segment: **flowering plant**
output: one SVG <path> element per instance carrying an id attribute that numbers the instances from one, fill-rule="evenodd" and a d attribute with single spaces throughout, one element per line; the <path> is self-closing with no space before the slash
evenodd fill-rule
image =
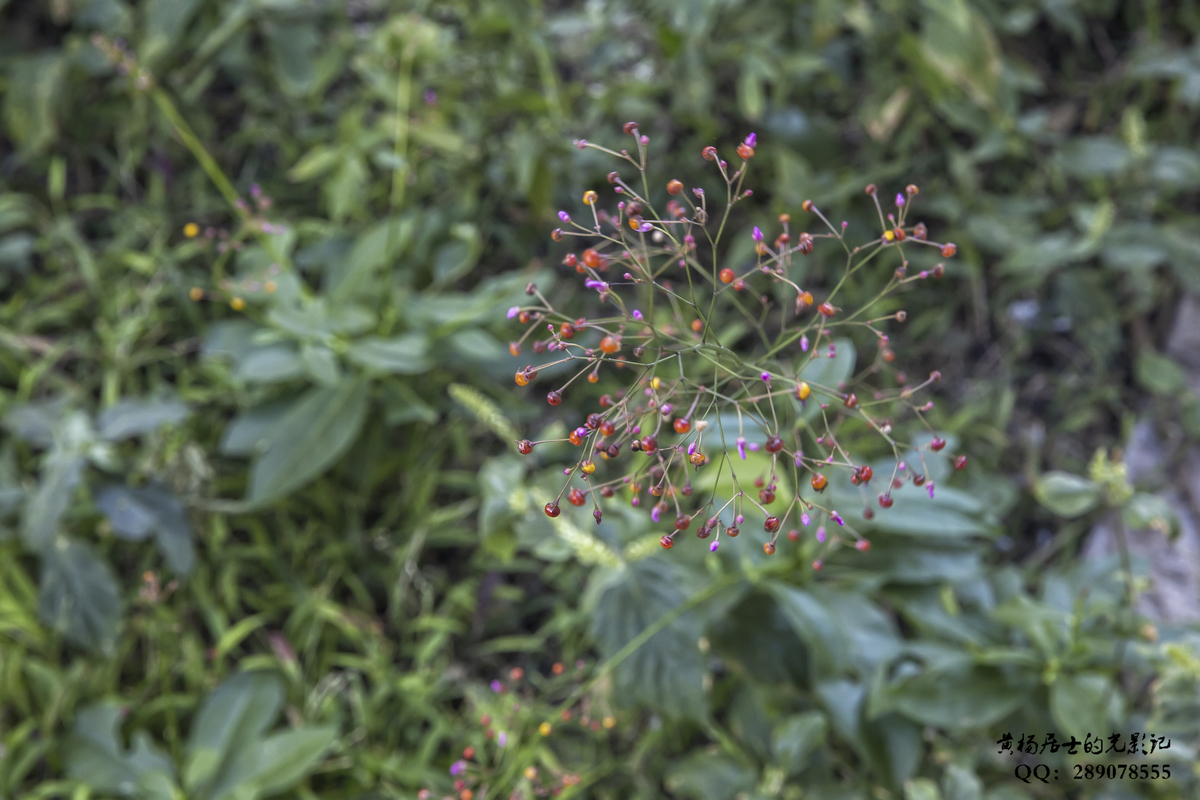
<path id="1" fill-rule="evenodd" d="M 810 199 L 801 206 L 824 230 L 794 233 L 790 214 L 781 214 L 773 238 L 756 225 L 752 230 L 754 263 L 730 261 L 725 243 L 734 207 L 753 193 L 743 186 L 758 143 L 753 132 L 735 148 L 741 163 L 732 168 L 711 145 L 701 155 L 718 169 L 726 191 L 719 212 L 703 188 L 668 180 L 664 213 L 658 210 L 647 173 L 648 139 L 632 121 L 623 127 L 637 145 L 633 154 L 577 139 L 576 146 L 606 152 L 636 169 L 636 180 L 609 172 L 616 208 L 606 209 L 594 189 L 582 195 L 589 218 L 583 224 L 562 210 L 552 237 L 557 243 L 573 236 L 587 246 L 564 257 L 599 303 L 596 317 L 578 317 L 553 303 L 531 282 L 525 291 L 532 301 L 507 313 L 525 329 L 509 350 L 518 356 L 528 341 L 535 355 L 552 354 L 551 359 L 516 372 L 515 383 L 527 387 L 549 368 L 571 363 L 580 367 L 545 395 L 550 406 L 558 406 L 575 380 L 597 383 L 602 373 L 633 373 L 624 389 L 599 397 L 599 404 L 566 439 L 584 450 L 544 513 L 557 518 L 564 495 L 572 506 L 590 505 L 597 524 L 603 516 L 602 503 L 624 488 L 637 508 L 647 492 L 654 523 L 673 515 L 672 529 L 659 540 L 666 549 L 699 518 L 695 533 L 716 552 L 722 536 L 737 537 L 748 513 L 762 514 L 766 554 L 774 553 L 782 531 L 794 542 L 801 534 L 788 521 L 819 525 L 817 537 L 823 546 L 813 567 L 844 540 L 865 551 L 871 544 L 822 498 L 832 470 L 847 470 L 865 503 L 864 518 L 874 517 L 865 488 L 874 479 L 873 468 L 851 455 L 841 442 L 850 426 L 864 426 L 884 439 L 897 460 L 876 500 L 883 510 L 893 506 L 892 490 L 908 480 L 934 494 L 924 455 L 947 447 L 923 418 L 933 401 L 917 404 L 913 396 L 941 378 L 937 370 L 915 385 L 892 366 L 895 357 L 884 325 L 906 321 L 904 309 L 871 315 L 882 299 L 911 282 L 944 275 L 944 263 L 909 275 L 908 246 L 933 247 L 944 259 L 955 256 L 955 244 L 930 241 L 925 223 L 911 221 L 912 204 L 920 191 L 912 183 L 895 196 L 895 210 L 885 214 L 875 185 L 865 187 L 877 211 L 881 232 L 857 246 L 847 242 L 848 221 L 835 226 Z M 867 329 L 878 341 L 876 360 L 858 375 L 824 383 L 824 360 L 838 358 L 834 332 Z M 880 255 L 895 253 L 901 261 L 874 299 L 853 312 L 834 305 L 847 281 Z M 793 277 L 799 261 L 812 255 L 818 239 L 839 244 L 846 263 L 831 285 L 803 287 Z M 919 465 L 900 460 L 907 445 L 893 437 L 896 416 L 911 413 L 934 436 L 915 450 Z M 762 340 L 751 354 L 733 348 L 737 335 L 720 320 L 724 314 L 744 317 Z M 693 508 L 694 478 L 700 470 L 717 472 L 706 498 Z M 762 473 L 747 481 L 747 451 L 769 455 Z M 870 391 L 863 379 L 875 373 L 890 376 L 896 388 Z M 526 456 L 546 441 L 522 439 L 516 446 Z M 719 497 L 717 489 L 726 471 L 730 496 Z M 824 522 L 832 521 L 844 535 L 826 536 Z M 965 468 L 966 455 L 957 455 L 954 467 Z M 788 301 L 777 305 L 766 290 Z M 799 491 L 804 478 L 812 493 Z"/>

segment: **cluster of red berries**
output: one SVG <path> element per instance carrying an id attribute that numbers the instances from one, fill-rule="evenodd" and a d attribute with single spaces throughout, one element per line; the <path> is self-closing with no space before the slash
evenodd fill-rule
<path id="1" fill-rule="evenodd" d="M 849 468 L 854 487 L 871 483 L 873 467 L 855 462 L 838 441 L 837 430 L 854 419 L 883 435 L 898 459 L 888 486 L 900 486 L 903 445 L 892 438 L 893 421 L 875 409 L 900 401 L 928 428 L 922 415 L 933 405 L 911 406 L 909 398 L 941 377 L 936 371 L 917 386 L 889 366 L 896 356 L 880 324 L 907 319 L 903 310 L 870 317 L 871 304 L 912 281 L 944 275 L 943 263 L 909 276 L 908 245 L 930 246 L 947 259 L 957 252 L 954 244 L 929 241 L 925 223 L 910 224 L 906 218 L 919 189 L 911 184 L 895 198 L 896 211 L 884 214 L 875 185 L 865 188 L 877 208 L 882 233 L 855 247 L 845 241 L 847 222 L 836 227 L 807 199 L 801 209 L 815 216 L 827 232 L 792 234 L 790 214 L 779 215 L 780 232 L 770 242 L 757 225 L 752 230 L 756 259 L 753 265 L 717 267 L 715 253 L 733 206 L 753 193 L 741 187 L 758 141 L 753 133 L 736 147 L 741 164 L 733 171 L 714 147 L 705 147 L 701 157 L 716 164 L 728 188 L 722 216 L 711 212 L 705 191 L 674 178 L 666 183 L 665 213 L 659 213 L 651 200 L 646 173 L 648 138 L 631 122 L 624 130 L 636 140 L 636 155 L 577 140 L 577 146 L 595 148 L 630 163 L 639 171 L 639 181 L 627 182 L 615 170 L 607 176 L 617 200 L 615 210 L 601 209 L 599 194 L 591 189 L 582 196 L 592 224 L 580 224 L 564 210 L 551 238 L 584 237 L 590 246 L 563 259 L 608 311 L 592 318 L 563 314 L 531 283 L 525 289 L 532 303 L 508 311 L 526 330 L 509 348 L 516 357 L 530 338 L 534 354 L 555 353 L 557 358 L 516 372 L 517 385 L 530 386 L 541 370 L 572 362 L 581 368 L 546 394 L 547 403 L 557 407 L 575 380 L 599 381 L 602 370 L 633 372 L 627 388 L 599 398 L 599 408 L 568 433 L 566 441 L 585 449 L 545 514 L 558 517 L 563 496 L 575 507 L 591 503 L 596 523 L 602 520 L 600 500 L 625 487 L 635 508 L 648 492 L 652 521 L 674 516 L 673 529 L 661 537 L 664 549 L 699 516 L 697 535 L 716 551 L 722 533 L 736 538 L 748 504 L 763 513 L 768 555 L 793 512 L 808 526 L 814 514 L 847 530 L 860 551 L 870 546 L 834 509 L 820 504 L 830 468 Z M 890 374 L 900 389 L 862 399 L 843 382 L 829 387 L 804 378 L 805 368 L 819 358 L 836 358 L 831 332 L 837 329 L 864 328 L 877 338 L 880 355 L 867 372 Z M 846 253 L 846 269 L 821 302 L 789 277 L 794 258 L 810 256 L 817 239 L 835 240 Z M 894 250 L 902 260 L 876 301 L 849 315 L 833 303 L 845 280 L 876 255 Z M 720 301 L 722 310 L 745 317 L 761 334 L 766 349 L 753 361 L 722 343 L 712 324 Z M 730 471 L 735 491 L 719 508 L 715 492 L 697 510 L 685 511 L 683 504 L 693 493 L 693 473 L 708 466 Z M 755 482 L 757 501 L 737 476 L 736 457 L 761 448 L 746 441 L 743 427 L 750 424 L 771 462 Z M 815 494 L 804 498 L 798 490 L 781 511 L 771 512 L 783 470 L 791 472 L 798 487 L 803 473 Z M 773 283 L 795 294 L 795 304 L 775 308 L 763 286 Z M 597 461 L 624 461 L 624 453 L 641 454 L 611 477 L 597 471 Z M 793 429 L 788 417 L 801 417 L 815 394 L 821 427 L 799 420 Z M 737 440 L 730 443 L 720 414 L 730 408 L 737 414 Z M 757 293 L 760 310 L 755 314 L 739 296 Z M 521 439 L 517 450 L 528 456 L 540 442 Z M 893 506 L 890 487 L 877 498 L 882 509 Z M 924 450 L 941 451 L 946 442 L 936 436 Z M 766 322 L 780 330 L 773 341 L 767 336 Z M 911 472 L 913 484 L 924 485 L 925 475 Z M 801 364 L 791 366 L 781 357 L 798 355 Z M 802 447 L 805 436 L 813 438 L 818 449 Z M 955 467 L 965 468 L 966 456 L 957 457 Z M 797 541 L 800 532 L 789 529 L 788 540 Z"/>

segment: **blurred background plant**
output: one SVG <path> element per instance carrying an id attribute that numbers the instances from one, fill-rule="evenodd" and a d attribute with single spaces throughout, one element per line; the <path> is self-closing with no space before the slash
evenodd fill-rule
<path id="1" fill-rule="evenodd" d="M 1168 345 L 1182 294 L 1200 292 L 1199 11 L 1195 4 L 1001 1 L 524 4 L 260 0 L 0 0 L 0 541 L 0 796 L 156 795 L 214 796 L 218 773 L 244 796 L 417 797 L 789 797 L 963 798 L 1195 796 L 1197 639 L 1186 623 L 1141 618 L 1131 601 L 1153 578 L 1136 558 L 1081 559 L 1079 540 L 1109 507 L 1160 537 L 1178 531 L 1157 501 L 1200 434 L 1200 382 Z M 643 515 L 623 512 L 588 530 L 542 514 L 542 472 L 561 472 L 549 447 L 530 460 L 511 450 L 522 433 L 557 439 L 607 388 L 602 381 L 550 412 L 513 391 L 505 309 L 522 302 L 527 281 L 556 292 L 555 212 L 602 182 L 609 164 L 570 143 L 635 119 L 660 147 L 665 172 L 691 176 L 701 148 L 758 132 L 759 185 L 742 218 L 795 212 L 809 196 L 859 230 L 871 229 L 861 187 L 921 184 L 923 217 L 960 251 L 893 339 L 915 374 L 942 370 L 932 425 L 973 465 L 912 513 L 877 517 L 871 552 L 834 557 L 817 577 L 804 541 L 766 560 L 755 548 L 661 553 Z M 1021 783 L 997 740 L 1054 731 L 1063 737 L 1142 731 L 1172 736 L 1172 749 L 1145 759 L 1177 763 L 1172 781 Z M 1159 482 L 1131 494 L 1095 451 L 1124 444 L 1139 418 L 1156 425 L 1166 443 Z M 237 772 L 232 752 L 305 736 L 265 772 Z M 239 684 L 277 686 L 257 710 L 234 710 Z M 846 305 L 862 305 L 876 287 L 847 285 Z M 1037 756 L 1067 773 L 1065 753 Z M 281 708 L 289 732 L 269 734 Z"/>

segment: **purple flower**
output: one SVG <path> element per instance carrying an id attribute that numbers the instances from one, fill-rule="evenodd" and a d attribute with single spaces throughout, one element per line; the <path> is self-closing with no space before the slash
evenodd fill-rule
<path id="1" fill-rule="evenodd" d="M 648 144 L 649 140 L 648 136 L 643 134 L 640 138 L 640 142 L 643 146 Z"/>
<path id="2" fill-rule="evenodd" d="M 715 540 L 710 544 L 710 552 L 714 552 L 718 549 L 719 541 Z"/>
<path id="3" fill-rule="evenodd" d="M 692 190 L 695 196 L 701 199 L 704 195 L 704 189 L 697 187 Z"/>
<path id="4" fill-rule="evenodd" d="M 740 514 L 735 517 L 735 524 L 740 526 L 744 521 L 744 516 Z"/>
<path id="5" fill-rule="evenodd" d="M 660 522 L 661 518 L 661 512 L 657 504 L 652 510 L 651 514 L 652 522 L 656 523 Z"/>
<path id="6" fill-rule="evenodd" d="M 802 511 L 801 517 L 801 521 L 804 526 L 808 526 L 811 522 L 811 519 L 808 513 Z"/>
<path id="7" fill-rule="evenodd" d="M 499 693 L 502 691 L 503 687 L 501 683 L 498 679 L 495 679 L 491 682 L 490 687 L 494 693 Z"/>
<path id="8" fill-rule="evenodd" d="M 845 230 L 848 226 L 848 221 L 842 221 L 841 224 L 842 229 Z"/>
<path id="9" fill-rule="evenodd" d="M 558 211 L 558 216 L 561 222 L 566 223 L 570 223 L 570 217 L 568 213 L 563 210 Z"/>
<path id="10" fill-rule="evenodd" d="M 844 520 L 837 511 L 831 511 L 831 518 L 840 526 L 844 526 Z"/>
<path id="11" fill-rule="evenodd" d="M 904 461 L 900 461 L 898 464 L 898 469 L 901 471 L 906 471 L 907 467 L 906 463 Z"/>
<path id="12" fill-rule="evenodd" d="M 690 456 L 694 454 L 697 448 L 697 442 L 691 442 L 688 446 L 687 450 L 687 454 Z"/>
<path id="13" fill-rule="evenodd" d="M 510 319 L 515 318 L 520 312 L 520 307 L 515 306 L 508 309 L 507 314 L 507 318 Z"/>
<path id="14" fill-rule="evenodd" d="M 802 352 L 807 352 L 809 345 L 809 341 L 807 335 L 802 335 L 800 343 Z"/>
<path id="15" fill-rule="evenodd" d="M 602 291 L 608 289 L 608 284 L 602 281 L 591 279 L 585 280 L 585 288 L 591 288 L 598 289 Z"/>
<path id="16" fill-rule="evenodd" d="M 763 381 L 769 383 L 771 379 L 771 376 L 769 372 L 763 371 L 760 376 Z"/>
<path id="17" fill-rule="evenodd" d="M 753 230 L 752 235 L 754 241 L 759 242 L 763 241 L 764 235 L 761 230 L 758 226 L 754 226 Z"/>
<path id="18" fill-rule="evenodd" d="M 586 139 L 578 139 L 574 141 L 575 146 L 580 149 L 584 149 L 587 147 L 588 143 Z"/>
<path id="19" fill-rule="evenodd" d="M 797 451 L 795 455 L 794 462 L 796 467 L 801 469 L 803 460 L 803 455 L 802 451 Z"/>
<path id="20" fill-rule="evenodd" d="M 739 454 L 742 460 L 746 460 L 746 441 L 743 437 L 739 436 L 736 441 L 736 446 Z"/>
<path id="21" fill-rule="evenodd" d="M 905 198 L 901 193 L 897 193 L 895 200 L 896 207 L 903 207 L 905 204 Z"/>
<path id="22" fill-rule="evenodd" d="M 633 319 L 637 321 L 643 321 L 644 318 L 641 311 L 636 309 L 632 313 Z"/>
<path id="23" fill-rule="evenodd" d="M 746 137 L 744 141 L 746 145 L 752 148 L 756 147 L 757 143 L 756 134 L 752 132 Z"/>
<path id="24" fill-rule="evenodd" d="M 934 489 L 935 487 L 934 482 L 931 481 L 927 483 L 927 492 L 930 499 L 934 499 Z"/>
<path id="25" fill-rule="evenodd" d="M 835 344 L 831 343 L 828 349 L 828 357 L 832 359 L 836 357 L 836 349 Z"/>
<path id="26" fill-rule="evenodd" d="M 826 540 L 826 530 L 824 526 L 822 526 L 817 529 L 816 534 L 816 538 L 819 543 L 824 543 Z"/>
<path id="27" fill-rule="evenodd" d="M 456 776 L 464 772 L 467 766 L 466 761 L 460 760 L 453 763 L 450 768 L 450 774 Z"/>
<path id="28" fill-rule="evenodd" d="M 751 442 L 748 447 L 751 452 L 757 452 L 759 449 L 759 444 Z"/>
<path id="29" fill-rule="evenodd" d="M 507 733 L 504 731 L 500 731 L 497 735 L 497 743 L 499 747 L 505 747 L 507 743 Z"/>
<path id="30" fill-rule="evenodd" d="M 638 229 L 639 232 L 644 233 L 650 232 L 654 228 L 651 224 L 647 222 L 642 222 Z"/>
<path id="31" fill-rule="evenodd" d="M 424 93 L 424 100 L 427 105 L 434 105 L 437 101 L 437 96 L 436 92 L 432 89 L 427 89 Z"/>

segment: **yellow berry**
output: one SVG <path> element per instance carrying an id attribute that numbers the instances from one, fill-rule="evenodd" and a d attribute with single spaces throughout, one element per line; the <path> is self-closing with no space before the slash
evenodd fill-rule
<path id="1" fill-rule="evenodd" d="M 796 394 L 798 399 L 805 400 L 811 395 L 811 387 L 805 382 L 801 382 L 798 387 Z"/>
<path id="2" fill-rule="evenodd" d="M 534 780 L 537 775 L 537 771 L 536 767 L 528 766 L 524 771 L 525 778 L 529 780 Z"/>
<path id="3" fill-rule="evenodd" d="M 538 729 L 541 736 L 549 736 L 552 730 L 552 726 L 547 722 L 542 722 Z"/>
<path id="4" fill-rule="evenodd" d="M 589 475 L 594 473 L 596 468 L 595 463 L 589 460 L 582 462 L 581 469 L 584 473 Z"/>
<path id="5" fill-rule="evenodd" d="M 245 300 L 239 297 L 236 297 L 231 300 L 230 304 L 233 309 L 237 311 L 242 311 L 245 307 Z"/>
<path id="6" fill-rule="evenodd" d="M 272 281 L 267 281 L 264 285 L 264 289 L 266 293 L 270 294 L 275 292 L 277 288 L 276 282 Z"/>
<path id="7" fill-rule="evenodd" d="M 612 729 L 616 723 L 615 719 L 611 716 L 608 716 L 603 719 L 602 725 L 607 729 Z"/>
<path id="8" fill-rule="evenodd" d="M 193 222 L 188 222 L 183 229 L 184 235 L 188 238 L 194 238 L 199 235 L 200 230 L 199 225 Z"/>
<path id="9" fill-rule="evenodd" d="M 590 206 L 597 202 L 598 196 L 596 192 L 592 190 L 589 190 L 584 193 L 582 200 L 583 203 Z"/>
<path id="10" fill-rule="evenodd" d="M 886 241 L 890 242 L 895 239 L 895 235 L 892 230 L 888 230 L 883 232 L 883 237 Z"/>
<path id="11" fill-rule="evenodd" d="M 190 298 L 194 301 L 199 301 L 203 299 L 204 295 L 203 290 L 198 287 L 193 287 L 189 293 Z"/>
<path id="12" fill-rule="evenodd" d="M 651 381 L 651 389 L 658 390 L 661 386 L 661 381 L 659 377 L 654 377 Z"/>

